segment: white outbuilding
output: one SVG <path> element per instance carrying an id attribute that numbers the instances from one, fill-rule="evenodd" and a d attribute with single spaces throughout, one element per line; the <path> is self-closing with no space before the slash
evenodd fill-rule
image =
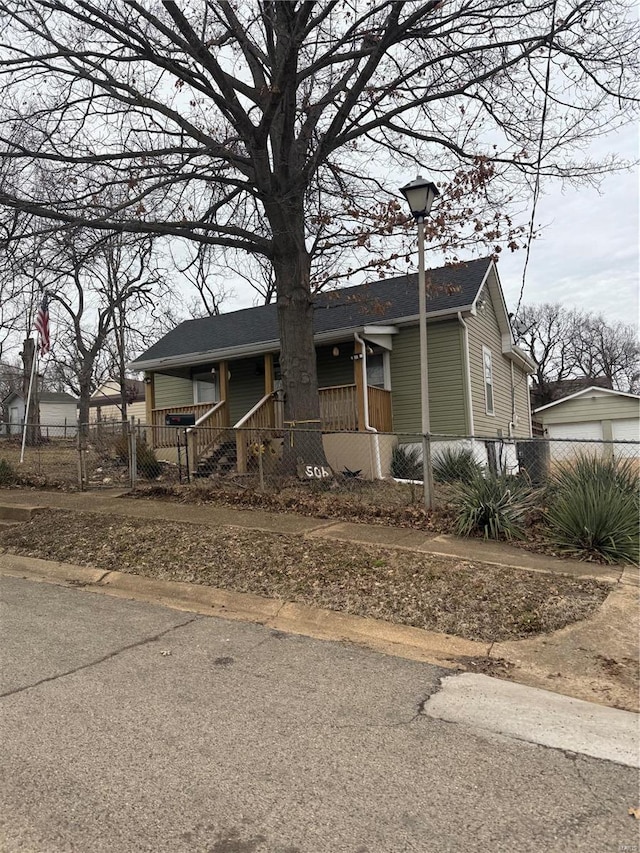
<path id="1" fill-rule="evenodd" d="M 534 410 L 533 418 L 543 425 L 545 437 L 551 440 L 551 457 L 558 459 L 569 456 L 569 451 L 596 449 L 597 445 L 588 444 L 594 441 L 614 442 L 611 446 L 616 456 L 637 457 L 640 447 L 640 395 L 592 386 Z"/>
<path id="2" fill-rule="evenodd" d="M 64 392 L 57 392 L 39 391 L 39 408 L 41 431 L 43 438 L 70 438 L 76 435 L 77 429 L 77 399 Z M 21 392 L 12 392 L 2 401 L 5 414 L 5 434 L 18 435 L 22 432 L 25 413 L 25 398 Z"/>

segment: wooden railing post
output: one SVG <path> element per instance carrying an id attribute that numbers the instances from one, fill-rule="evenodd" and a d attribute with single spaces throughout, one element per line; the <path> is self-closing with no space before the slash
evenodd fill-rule
<path id="1" fill-rule="evenodd" d="M 155 407 L 155 377 L 153 373 L 145 374 L 145 412 L 147 425 L 154 426 L 154 420 L 153 411 Z M 149 444 L 151 448 L 155 447 L 154 429 L 151 429 L 151 440 Z"/>
<path id="2" fill-rule="evenodd" d="M 273 393 L 274 389 L 274 371 L 273 354 L 268 353 L 264 355 L 264 396 L 269 395 Z"/>
<path id="3" fill-rule="evenodd" d="M 227 361 L 222 361 L 218 363 L 219 375 L 219 392 L 220 400 L 229 402 L 229 367 Z M 227 419 L 223 426 L 229 427 L 228 416 L 228 404 L 225 410 L 225 412 Z"/>
<path id="4" fill-rule="evenodd" d="M 238 429 L 240 430 L 236 430 L 236 443 L 237 469 L 239 474 L 243 474 L 247 473 L 247 442 L 244 430 Z"/>
<path id="5" fill-rule="evenodd" d="M 364 380 L 363 373 L 364 345 L 357 341 L 354 343 L 354 376 L 356 388 L 356 397 L 357 429 L 360 431 L 366 431 L 365 414 L 365 394 L 367 390 Z"/>
<path id="6" fill-rule="evenodd" d="M 198 437 L 197 428 L 191 428 L 186 431 L 187 449 L 189 464 L 189 474 L 194 474 L 197 470 L 199 462 L 198 441 Z"/>

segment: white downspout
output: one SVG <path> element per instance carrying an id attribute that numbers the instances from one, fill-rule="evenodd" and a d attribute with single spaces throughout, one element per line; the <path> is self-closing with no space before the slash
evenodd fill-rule
<path id="1" fill-rule="evenodd" d="M 511 393 L 511 420 L 509 424 L 509 437 L 514 437 L 515 431 L 517 424 L 515 389 L 514 366 L 513 361 L 510 361 L 510 371 Z"/>
<path id="2" fill-rule="evenodd" d="M 374 460 L 375 475 L 377 479 L 383 479 L 382 474 L 379 443 L 379 439 L 377 435 L 377 430 L 370 425 L 369 418 L 367 371 L 366 346 L 364 339 L 360 337 L 358 333 L 354 332 L 354 340 L 361 345 L 362 360 L 361 358 L 362 367 L 364 396 L 364 420 L 365 430 L 371 433 L 375 433 L 374 442 Z"/>

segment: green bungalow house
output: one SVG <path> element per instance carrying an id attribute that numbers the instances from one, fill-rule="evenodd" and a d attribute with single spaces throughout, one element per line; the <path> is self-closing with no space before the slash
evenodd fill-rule
<path id="1" fill-rule="evenodd" d="M 321 294 L 316 299 L 314 321 L 322 428 L 327 459 L 335 470 L 361 468 L 364 476 L 387 477 L 393 445 L 417 440 L 421 430 L 417 274 L 412 274 Z M 163 429 L 167 413 L 195 414 L 196 428 L 190 432 L 190 466 L 194 468 L 231 436 L 237 443 L 237 470 L 246 471 L 249 447 L 261 430 L 282 428 L 282 405 L 279 401 L 279 346 L 276 306 L 272 304 L 183 322 L 130 364 L 130 369 L 145 371 L 147 424 L 152 425 L 153 443 L 159 457 L 170 459 L 175 451 L 175 429 Z M 480 259 L 427 272 L 429 401 L 432 434 L 450 436 L 531 437 L 528 375 L 534 369 L 529 357 L 515 346 L 495 263 L 490 259 Z"/>

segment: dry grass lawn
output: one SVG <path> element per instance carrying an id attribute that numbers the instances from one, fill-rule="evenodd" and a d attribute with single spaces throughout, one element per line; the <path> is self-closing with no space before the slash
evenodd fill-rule
<path id="1" fill-rule="evenodd" d="M 26 524 L 0 531 L 0 550 L 164 579 L 186 581 L 318 606 L 362 616 L 373 617 L 487 642 L 527 637 L 540 632 L 549 632 L 591 615 L 607 596 L 608 586 L 593 581 L 500 568 L 481 563 L 436 557 L 397 550 L 312 540 L 300 536 L 275 534 L 229 528 L 198 527 L 189 524 L 50 510 Z"/>

